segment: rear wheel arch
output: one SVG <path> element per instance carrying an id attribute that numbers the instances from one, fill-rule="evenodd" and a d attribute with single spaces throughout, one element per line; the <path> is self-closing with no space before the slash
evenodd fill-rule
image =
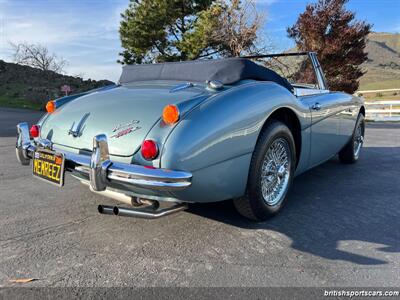
<path id="1" fill-rule="evenodd" d="M 295 144 L 292 133 L 286 124 L 275 119 L 269 119 L 265 126 L 261 132 L 251 159 L 250 167 L 245 195 L 234 199 L 234 204 L 238 212 L 249 219 L 257 221 L 263 221 L 279 212 L 283 207 L 287 199 L 287 195 L 293 180 L 295 169 Z M 273 190 L 267 191 L 269 184 Z M 268 154 L 271 150 L 276 155 Z"/>
<path id="2" fill-rule="evenodd" d="M 295 112 L 291 108 L 283 107 L 276 110 L 271 114 L 269 116 L 265 122 L 260 132 L 260 136 L 262 131 L 266 128 L 271 120 L 276 120 L 281 122 L 285 124 L 290 130 L 292 134 L 295 143 L 296 159 L 296 167 L 299 161 L 301 153 L 302 140 L 301 131 L 301 127 L 299 119 Z"/>
<path id="3" fill-rule="evenodd" d="M 361 106 L 359 113 L 361 113 L 365 118 L 365 107 L 363 106 Z"/>

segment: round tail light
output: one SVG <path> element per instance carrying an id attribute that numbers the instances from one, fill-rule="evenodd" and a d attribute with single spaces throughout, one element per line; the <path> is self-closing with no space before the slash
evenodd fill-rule
<path id="1" fill-rule="evenodd" d="M 158 153 L 158 147 L 156 142 L 152 140 L 144 140 L 141 147 L 141 153 L 144 159 L 145 158 L 147 160 L 152 160 L 157 157 Z"/>
<path id="2" fill-rule="evenodd" d="M 35 138 L 39 137 L 40 131 L 40 127 L 37 125 L 32 125 L 29 132 L 30 132 L 30 136 L 33 138 Z"/>

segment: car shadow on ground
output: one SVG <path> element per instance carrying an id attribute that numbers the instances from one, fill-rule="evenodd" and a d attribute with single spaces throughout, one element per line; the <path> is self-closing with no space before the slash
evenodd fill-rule
<path id="1" fill-rule="evenodd" d="M 280 214 L 265 222 L 257 223 L 251 222 L 238 215 L 231 201 L 216 203 L 190 205 L 188 212 L 246 229 L 261 229 L 270 230 L 282 233 L 292 240 L 292 248 L 328 259 L 347 261 L 362 265 L 376 265 L 389 263 L 384 260 L 368 257 L 372 251 L 380 251 L 388 253 L 400 253 L 400 198 L 399 194 L 400 166 L 400 148 L 396 147 L 389 148 L 375 148 L 371 147 L 363 149 L 362 157 L 358 163 L 353 165 L 343 165 L 335 158 L 322 165 L 303 174 L 295 179 L 286 207 Z M 356 254 L 339 249 L 341 241 L 366 242 L 380 245 L 372 245 L 365 255 L 365 246 Z"/>

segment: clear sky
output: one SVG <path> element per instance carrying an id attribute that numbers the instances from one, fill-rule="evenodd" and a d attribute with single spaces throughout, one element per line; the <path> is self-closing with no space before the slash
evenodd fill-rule
<path id="1" fill-rule="evenodd" d="M 122 67 L 116 63 L 120 49 L 120 44 L 118 32 L 120 13 L 128 6 L 129 0 L 0 0 L 0 59 L 11 61 L 11 54 L 9 42 L 19 42 L 23 41 L 44 44 L 52 51 L 68 60 L 69 64 L 66 70 L 68 74 L 74 75 L 81 74 L 86 78 L 99 79 L 106 78 L 117 82 Z M 306 4 L 316 0 L 257 0 L 257 9 L 266 15 L 266 22 L 262 32 L 277 51 L 289 48 L 294 45 L 286 36 L 286 28 L 294 23 L 299 15 L 305 8 Z M 355 11 L 358 19 L 365 20 L 374 25 L 373 31 L 380 32 L 400 32 L 400 0 L 350 0 L 348 8 Z"/>

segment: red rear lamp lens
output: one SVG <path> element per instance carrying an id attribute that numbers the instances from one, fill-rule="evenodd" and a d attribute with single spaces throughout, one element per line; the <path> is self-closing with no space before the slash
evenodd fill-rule
<path id="1" fill-rule="evenodd" d="M 30 135 L 32 138 L 36 138 L 39 137 L 40 131 L 40 127 L 37 125 L 32 125 L 30 129 Z"/>
<path id="2" fill-rule="evenodd" d="M 141 152 L 142 156 L 147 160 L 151 160 L 157 157 L 158 153 L 158 147 L 156 143 L 152 140 L 146 140 L 142 142 Z"/>

